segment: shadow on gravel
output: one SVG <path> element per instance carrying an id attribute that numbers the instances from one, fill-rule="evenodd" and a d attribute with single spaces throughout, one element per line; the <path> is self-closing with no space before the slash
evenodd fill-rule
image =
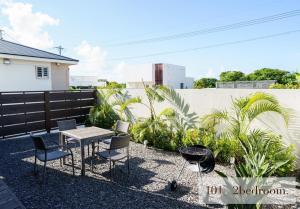
<path id="1" fill-rule="evenodd" d="M 113 181 L 109 181 L 109 174 L 107 170 L 103 172 L 96 170 L 100 174 L 92 174 L 88 171 L 88 176 L 83 177 L 79 176 L 72 177 L 70 165 L 62 168 L 58 165 L 54 170 L 51 166 L 47 168 L 47 179 L 45 184 L 41 184 L 33 174 L 33 164 L 27 160 L 33 158 L 33 146 L 30 137 L 23 137 L 25 138 L 11 139 L 0 142 L 0 176 L 4 176 L 4 180 L 15 193 L 27 209 L 32 208 L 45 209 L 52 208 L 80 209 L 107 208 L 173 208 L 186 208 L 197 209 L 202 208 L 198 205 L 192 204 L 178 200 L 182 196 L 189 192 L 188 188 L 182 187 L 175 193 L 170 192 L 168 186 L 168 182 L 166 182 L 166 187 L 161 190 L 153 192 L 149 192 L 142 187 L 155 183 L 153 179 L 157 173 L 141 168 L 139 165 L 145 161 L 143 159 L 136 157 L 130 159 L 131 169 L 131 173 L 129 177 L 127 175 L 127 165 L 117 164 Z M 47 140 L 57 140 L 57 135 L 52 133 Z M 99 163 L 107 163 L 104 161 L 99 161 Z M 75 170 L 78 176 L 79 170 Z"/>

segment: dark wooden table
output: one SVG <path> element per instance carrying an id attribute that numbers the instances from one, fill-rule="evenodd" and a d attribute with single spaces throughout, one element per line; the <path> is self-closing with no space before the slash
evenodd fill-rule
<path id="1" fill-rule="evenodd" d="M 61 132 L 61 140 L 60 138 L 61 143 L 64 143 L 64 138 L 65 136 L 74 138 L 75 139 L 80 143 L 81 153 L 81 175 L 84 176 L 85 174 L 85 165 L 84 160 L 85 162 L 85 153 L 84 146 L 87 145 L 92 144 L 96 141 L 110 137 L 114 135 L 115 134 L 114 132 L 109 130 L 96 127 L 84 127 L 86 128 L 81 128 L 64 131 Z"/>

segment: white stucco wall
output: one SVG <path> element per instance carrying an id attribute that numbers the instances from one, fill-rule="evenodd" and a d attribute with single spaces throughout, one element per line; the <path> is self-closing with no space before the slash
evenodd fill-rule
<path id="1" fill-rule="evenodd" d="M 163 64 L 163 84 L 175 89 L 180 89 L 180 83 L 183 83 L 185 89 L 185 81 L 186 83 L 185 76 L 185 67 L 183 66 L 168 64 Z"/>
<path id="2" fill-rule="evenodd" d="M 121 76 L 122 74 L 122 82 L 141 82 L 142 80 L 148 82 L 152 81 L 152 64 L 138 64 L 136 65 L 125 65 L 122 69 Z"/>
<path id="3" fill-rule="evenodd" d="M 36 62 L 21 60 L 11 59 L 11 65 L 4 65 L 2 57 L 0 59 L 0 91 L 24 91 L 47 90 L 51 90 L 52 86 L 51 81 L 51 64 L 47 62 L 40 62 L 34 61 Z M 49 79 L 36 79 L 36 71 L 35 66 L 43 66 L 48 67 L 49 71 Z"/>
<path id="4" fill-rule="evenodd" d="M 300 90 L 272 89 L 262 89 L 258 90 L 252 89 L 181 89 L 177 90 L 187 103 L 189 103 L 191 110 L 196 112 L 200 117 L 211 112 L 215 109 L 225 109 L 230 110 L 233 99 L 245 96 L 258 91 L 261 92 L 266 92 L 275 96 L 279 101 L 282 106 L 290 109 L 291 116 L 289 125 L 286 127 L 282 119 L 278 117 L 267 115 L 263 118 L 263 122 L 272 126 L 266 127 L 262 122 L 258 122 L 254 125 L 259 126 L 265 126 L 267 129 L 272 127 L 272 131 L 283 136 L 287 143 L 296 145 L 296 153 L 300 154 Z M 144 105 L 138 104 L 132 106 L 133 114 L 139 117 L 149 117 L 149 112 Z M 143 89 L 128 89 L 130 95 L 134 97 L 139 96 L 147 103 Z M 163 109 L 171 105 L 166 102 L 156 105 L 156 112 L 159 113 Z"/>
<path id="5" fill-rule="evenodd" d="M 55 63 L 51 63 L 51 74 L 52 90 L 65 90 L 69 89 L 69 66 L 65 64 L 62 64 L 58 65 Z"/>

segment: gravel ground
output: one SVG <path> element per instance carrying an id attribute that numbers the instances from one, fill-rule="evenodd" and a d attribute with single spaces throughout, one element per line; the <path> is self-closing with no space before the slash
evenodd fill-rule
<path id="1" fill-rule="evenodd" d="M 126 174 L 128 168 L 121 163 L 118 163 L 115 169 L 115 173 L 112 182 L 109 177 L 109 164 L 102 160 L 95 161 L 95 173 L 91 173 L 89 165 L 89 158 L 86 162 L 86 176 L 81 178 L 79 169 L 80 163 L 80 153 L 77 147 L 74 152 L 75 156 L 76 176 L 72 177 L 72 171 L 71 166 L 60 167 L 59 160 L 48 163 L 47 178 L 47 182 L 43 185 L 33 174 L 33 146 L 30 137 L 23 137 L 0 141 L 0 175 L 3 179 L 15 193 L 26 208 L 49 209 L 64 208 L 68 209 L 119 208 L 170 208 L 174 209 L 179 208 L 206 208 L 198 204 L 198 198 L 197 175 L 186 168 L 180 179 L 178 189 L 175 193 L 170 191 L 168 182 L 172 180 L 178 173 L 184 161 L 178 154 L 146 148 L 146 150 L 141 144 L 131 143 L 130 148 L 131 159 L 130 161 L 131 167 L 130 176 Z M 234 172 L 228 167 L 217 165 L 216 169 L 230 175 Z M 48 141 L 59 139 L 57 133 L 44 136 Z M 215 172 L 206 175 L 207 177 L 218 176 Z"/>

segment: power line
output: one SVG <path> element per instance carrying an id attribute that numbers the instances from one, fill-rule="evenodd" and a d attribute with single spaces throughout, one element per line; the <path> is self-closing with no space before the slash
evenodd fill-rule
<path id="1" fill-rule="evenodd" d="M 300 9 L 296 9 L 298 10 L 294 10 L 282 13 L 264 17 L 235 23 L 222 26 L 193 31 L 189 32 L 170 35 L 157 37 L 146 39 L 137 40 L 133 41 L 123 42 L 112 44 L 105 45 L 103 46 L 110 47 L 114 47 L 130 45 L 134 45 L 159 42 L 172 40 L 176 39 L 189 38 L 201 35 L 226 31 L 240 28 L 247 27 L 254 25 L 261 24 L 269 22 L 272 22 L 288 18 L 293 17 L 300 15 Z"/>
<path id="2" fill-rule="evenodd" d="M 242 43 L 265 39 L 287 35 L 300 32 L 300 30 L 292 30 L 294 31 L 289 31 L 281 33 L 274 34 L 263 36 L 246 39 L 242 40 L 227 42 L 216 44 L 199 47 L 193 48 L 184 49 L 180 50 L 172 51 L 167 51 L 158 53 L 154 53 L 145 55 L 133 56 L 124 57 L 109 59 L 112 61 L 126 60 L 133 59 L 149 57 L 157 56 L 161 55 L 174 54 L 187 52 L 200 50 L 219 47 L 230 45 L 233 45 Z"/>

